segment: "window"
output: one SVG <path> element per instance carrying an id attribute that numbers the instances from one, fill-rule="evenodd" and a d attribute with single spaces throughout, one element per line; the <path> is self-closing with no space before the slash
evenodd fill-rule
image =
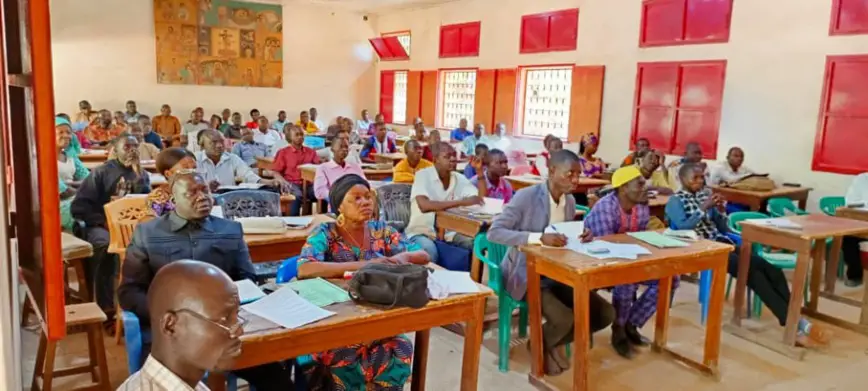
<path id="1" fill-rule="evenodd" d="M 557 51 L 568 51 L 575 50 L 577 45 L 579 9 L 570 9 L 560 11 L 522 16 L 520 43 L 520 53 L 535 53 Z"/>
<path id="2" fill-rule="evenodd" d="M 395 124 L 405 124 L 407 111 L 407 97 L 408 75 L 408 71 L 382 71 L 380 82 L 380 113 L 383 114 L 385 122 Z"/>
<path id="3" fill-rule="evenodd" d="M 523 102 L 521 110 L 522 120 L 521 134 L 525 136 L 542 137 L 551 134 L 561 138 L 567 139 L 570 116 L 573 66 L 565 67 L 523 68 L 521 74 L 523 90 Z"/>
<path id="4" fill-rule="evenodd" d="M 404 45 L 398 36 L 385 36 L 381 38 L 374 38 L 368 40 L 382 61 L 400 61 L 409 60 L 409 53 Z M 409 35 L 407 37 L 409 40 Z"/>
<path id="5" fill-rule="evenodd" d="M 441 26 L 440 35 L 440 43 L 439 52 L 440 58 L 457 57 L 473 57 L 479 55 L 479 44 L 481 28 L 481 22 L 467 23 Z"/>
<path id="6" fill-rule="evenodd" d="M 868 33 L 868 2 L 861 0 L 834 0 L 831 19 L 830 30 L 830 35 L 857 34 L 861 34 Z"/>
<path id="7" fill-rule="evenodd" d="M 450 129 L 457 128 L 461 119 L 466 119 L 471 127 L 474 122 L 474 109 L 476 82 L 476 70 L 451 70 L 441 72 L 441 89 L 442 93 L 440 102 L 441 112 L 439 127 Z"/>
<path id="8" fill-rule="evenodd" d="M 642 137 L 649 139 L 653 148 L 660 150 L 665 153 L 682 154 L 687 144 L 693 142 L 699 143 L 706 158 L 716 158 L 716 153 L 720 113 L 724 84 L 726 61 L 713 61 L 644 63 L 638 64 L 633 125 L 631 137 L 632 142 Z"/>
<path id="9" fill-rule="evenodd" d="M 643 0 L 642 7 L 642 19 L 640 33 L 640 47 L 720 42 L 725 42 L 729 41 L 731 13 L 733 0 Z"/>
<path id="10" fill-rule="evenodd" d="M 410 49 L 411 43 L 411 35 L 410 31 L 401 31 L 395 32 L 384 33 L 380 35 L 384 38 L 389 37 L 396 37 L 406 53 L 409 59 L 411 53 Z"/>
<path id="11" fill-rule="evenodd" d="M 844 174 L 857 174 L 868 171 L 868 154 L 864 154 L 864 147 L 868 142 L 868 68 L 868 55 L 856 55 L 852 56 L 829 56 L 827 60 L 819 123 L 815 141 L 812 170 Z"/>

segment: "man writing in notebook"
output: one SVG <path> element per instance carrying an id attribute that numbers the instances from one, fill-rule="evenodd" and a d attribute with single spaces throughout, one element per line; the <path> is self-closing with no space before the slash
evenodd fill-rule
<path id="1" fill-rule="evenodd" d="M 136 314 L 141 322 L 142 328 L 147 329 L 151 322 L 148 309 L 148 292 L 155 289 L 151 285 L 154 276 L 165 266 L 180 260 L 191 259 L 204 261 L 220 269 L 236 281 L 246 279 L 255 280 L 255 274 L 240 223 L 210 216 L 213 204 L 209 187 L 201 175 L 189 172 L 176 174 L 170 184 L 176 210 L 138 225 L 134 232 L 132 240 L 126 251 L 126 257 L 122 270 L 122 281 L 117 293 L 121 307 Z M 238 371 L 235 374 L 249 382 L 258 390 L 283 390 L 292 389 L 289 372 L 282 363 L 273 363 Z"/>
<path id="2" fill-rule="evenodd" d="M 575 220 L 575 201 L 571 193 L 577 183 L 582 170 L 578 156 L 572 151 L 562 150 L 553 154 L 548 163 L 549 176 L 546 182 L 517 191 L 510 203 L 505 205 L 503 212 L 495 218 L 488 232 L 488 240 L 511 247 L 502 262 L 502 272 L 507 291 L 515 300 L 524 300 L 527 292 L 526 254 L 518 250 L 518 246 L 540 244 L 555 247 L 565 247 L 569 240 L 591 241 L 591 232 L 586 229 L 580 237 L 569 238 L 559 233 L 545 233 L 546 228 L 555 224 Z M 543 325 L 543 340 L 545 371 L 548 375 L 557 375 L 570 368 L 570 360 L 566 357 L 565 346 L 573 340 L 574 321 L 572 288 L 566 285 L 544 277 L 541 282 L 541 296 L 542 314 L 546 321 Z M 611 305 L 593 291 L 590 295 L 590 324 L 591 332 L 602 330 L 612 323 L 614 312 Z"/>
<path id="3" fill-rule="evenodd" d="M 585 219 L 585 226 L 597 237 L 630 232 L 646 231 L 650 216 L 646 185 L 646 180 L 637 166 L 632 165 L 618 169 L 612 176 L 612 186 L 616 189 L 599 200 Z M 648 345 L 647 340 L 637 331 L 655 314 L 658 291 L 658 280 L 653 280 L 635 284 L 618 285 L 613 288 L 612 297 L 617 317 L 612 327 L 611 343 L 618 354 L 626 358 L 632 358 L 635 348 Z M 647 286 L 645 292 L 636 299 L 639 284 Z M 678 280 L 675 276 L 672 287 L 673 291 L 678 287 Z"/>

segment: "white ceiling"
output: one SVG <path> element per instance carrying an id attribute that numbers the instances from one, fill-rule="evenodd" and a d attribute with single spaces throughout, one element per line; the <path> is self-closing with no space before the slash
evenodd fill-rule
<path id="1" fill-rule="evenodd" d="M 272 2 L 281 2 L 284 4 L 311 4 L 334 7 L 336 9 L 359 12 L 379 13 L 401 9 L 414 8 L 430 6 L 462 0 L 281 0 L 255 0 L 253 1 Z"/>

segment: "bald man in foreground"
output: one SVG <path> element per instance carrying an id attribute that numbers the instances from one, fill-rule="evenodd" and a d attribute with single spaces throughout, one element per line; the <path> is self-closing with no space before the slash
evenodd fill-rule
<path id="1" fill-rule="evenodd" d="M 140 370 L 132 375 L 119 387 L 118 391 L 161 390 L 184 390 L 207 391 L 208 387 L 200 382 L 208 371 L 226 371 L 231 369 L 234 360 L 241 352 L 241 342 L 239 338 L 243 333 L 243 326 L 246 322 L 239 314 L 239 296 L 235 285 L 227 274 L 213 265 L 198 261 L 182 260 L 165 266 L 156 273 L 148 294 L 148 303 L 153 341 L 151 353 Z"/>

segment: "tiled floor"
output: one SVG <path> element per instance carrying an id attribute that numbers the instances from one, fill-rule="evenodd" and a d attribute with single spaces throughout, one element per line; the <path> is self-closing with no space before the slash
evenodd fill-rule
<path id="1" fill-rule="evenodd" d="M 609 330 L 603 331 L 595 337 L 596 348 L 591 351 L 590 381 L 594 390 L 753 390 L 782 391 L 805 390 L 863 390 L 868 382 L 868 338 L 845 330 L 829 327 L 835 333 L 831 346 L 823 351 L 810 351 L 804 361 L 798 362 L 729 334 L 723 332 L 720 364 L 722 379 L 718 383 L 649 351 L 630 361 L 618 357 L 608 345 Z M 528 355 L 523 343 L 512 349 L 510 373 L 500 373 L 497 368 L 496 332 L 488 332 L 482 349 L 479 379 L 479 390 L 533 390 L 526 380 L 529 367 Z M 427 389 L 437 391 L 458 390 L 463 338 L 442 329 L 435 329 L 431 334 Z M 699 306 L 696 302 L 697 292 L 695 285 L 682 284 L 673 307 L 669 335 L 670 345 L 691 357 L 700 357 L 704 333 L 699 324 Z M 82 362 L 86 359 L 86 341 L 83 335 L 75 335 L 60 343 L 59 365 Z M 125 350 L 106 337 L 111 380 L 115 388 L 127 375 Z M 38 340 L 34 332 L 24 331 L 23 346 L 28 355 L 23 360 L 23 382 L 29 390 L 33 367 L 33 358 Z M 859 317 L 856 309 L 821 300 L 821 310 L 854 320 Z M 781 330 L 766 309 L 762 321 L 747 321 L 751 327 L 768 328 L 771 335 L 778 336 Z M 59 391 L 71 389 L 77 382 L 90 380 L 83 377 L 60 380 L 54 389 Z M 553 381 L 563 389 L 570 389 L 571 372 L 566 372 Z M 844 290 L 848 296 L 859 299 L 861 290 Z M 653 319 L 643 332 L 649 336 L 653 334 Z M 732 308 L 727 305 L 725 319 L 729 319 Z"/>

